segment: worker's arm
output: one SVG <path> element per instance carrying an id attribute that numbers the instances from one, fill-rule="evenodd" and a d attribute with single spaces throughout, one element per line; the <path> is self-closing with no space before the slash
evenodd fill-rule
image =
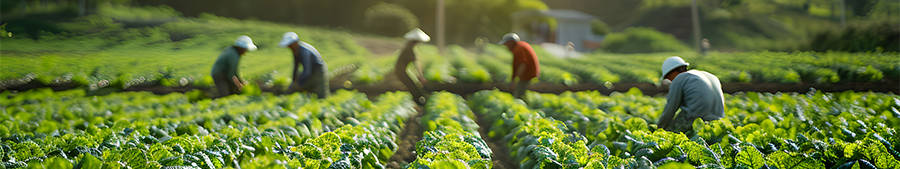
<path id="1" fill-rule="evenodd" d="M 243 85 L 241 81 L 239 80 L 242 79 L 238 76 L 239 58 L 239 54 L 238 56 L 230 58 L 228 64 L 228 74 L 233 76 L 231 77 L 233 82 L 238 88 L 240 91 L 243 87 Z"/>
<path id="2" fill-rule="evenodd" d="M 240 90 L 242 90 L 243 86 L 243 84 L 242 84 L 237 76 L 232 76 L 232 79 L 235 84 L 238 88 Z"/>
<path id="3" fill-rule="evenodd" d="M 301 55 L 301 63 L 303 66 L 303 70 L 301 74 L 300 73 L 295 81 L 299 82 L 297 84 L 301 85 L 305 84 L 312 74 L 313 63 L 314 63 L 313 59 L 315 59 L 315 57 L 311 52 L 307 51 L 304 50 L 300 55 Z"/>
<path id="4" fill-rule="evenodd" d="M 683 94 L 684 96 L 683 89 L 685 82 L 686 84 L 686 79 L 682 78 L 683 79 L 677 79 L 670 85 L 667 97 L 667 102 L 657 124 L 659 128 L 665 129 L 671 122 L 676 112 L 680 107 L 683 100 Z"/>
<path id="5" fill-rule="evenodd" d="M 519 63 L 516 71 L 514 77 L 519 77 L 520 79 L 523 73 L 524 75 L 525 69 L 526 64 L 524 63 Z"/>
<path id="6" fill-rule="evenodd" d="M 419 75 L 417 76 L 421 84 L 422 82 L 423 84 L 429 82 L 424 77 L 423 69 L 424 69 L 421 64 L 421 60 L 420 62 L 419 59 L 417 59 L 413 62 L 415 62 L 415 65 L 418 71 Z"/>

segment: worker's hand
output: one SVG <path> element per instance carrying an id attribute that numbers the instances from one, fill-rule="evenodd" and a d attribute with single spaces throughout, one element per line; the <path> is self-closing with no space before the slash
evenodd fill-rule
<path id="1" fill-rule="evenodd" d="M 232 79 L 235 84 L 238 88 L 240 90 L 242 90 L 243 86 L 244 86 L 236 76 L 233 76 Z"/>

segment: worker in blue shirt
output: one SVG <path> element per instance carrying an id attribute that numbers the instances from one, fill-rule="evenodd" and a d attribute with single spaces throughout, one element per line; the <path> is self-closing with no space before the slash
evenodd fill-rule
<path id="1" fill-rule="evenodd" d="M 283 35 L 281 42 L 279 43 L 280 47 L 288 47 L 292 50 L 294 59 L 293 76 L 292 75 L 293 81 L 286 92 L 290 93 L 302 91 L 315 93 L 320 98 L 324 98 L 330 95 L 330 90 L 327 71 L 327 66 L 320 54 L 313 46 L 305 42 L 299 40 L 298 35 L 294 32 L 288 32 Z M 298 70 L 301 65 L 302 65 L 303 71 Z"/>

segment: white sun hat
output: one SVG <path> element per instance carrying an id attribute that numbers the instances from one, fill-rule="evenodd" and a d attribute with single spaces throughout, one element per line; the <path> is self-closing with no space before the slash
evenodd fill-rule
<path id="1" fill-rule="evenodd" d="M 284 47 L 286 47 L 292 43 L 299 41 L 299 39 L 298 35 L 294 32 L 286 32 L 283 36 L 282 40 L 279 42 L 279 46 L 283 48 Z"/>
<path id="2" fill-rule="evenodd" d="M 430 38 L 425 32 L 418 28 L 416 28 L 404 35 L 405 40 L 406 39 L 409 40 L 417 40 L 423 42 L 429 42 L 430 40 Z"/>
<path id="3" fill-rule="evenodd" d="M 519 36 L 515 33 L 506 33 L 498 43 L 499 44 L 503 44 L 507 42 L 508 41 L 512 40 L 517 42 L 521 40 L 520 39 Z"/>
<path id="4" fill-rule="evenodd" d="M 234 45 L 240 47 L 247 49 L 249 51 L 253 51 L 257 50 L 257 46 L 253 44 L 251 38 L 245 35 L 244 36 L 240 36 L 236 41 Z"/>
<path id="5" fill-rule="evenodd" d="M 680 57 L 676 56 L 673 56 L 666 59 L 661 67 L 662 73 L 660 80 L 661 81 L 665 78 L 666 74 L 667 74 L 674 69 L 679 67 L 682 66 L 686 66 L 690 65 L 690 64 L 686 62 Z"/>

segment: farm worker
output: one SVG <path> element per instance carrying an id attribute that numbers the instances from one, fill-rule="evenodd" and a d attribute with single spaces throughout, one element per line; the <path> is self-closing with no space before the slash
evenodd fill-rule
<path id="1" fill-rule="evenodd" d="M 540 72 L 538 59 L 532 47 L 527 42 L 521 41 L 516 33 L 509 33 L 504 35 L 499 44 L 505 45 L 513 54 L 512 69 L 513 74 L 512 78 L 513 84 L 510 85 L 513 89 L 513 96 L 521 99 L 525 91 L 530 84 L 531 79 L 539 76 Z"/>
<path id="2" fill-rule="evenodd" d="M 239 93 L 243 86 L 240 80 L 241 78 L 237 76 L 237 70 L 240 57 L 248 51 L 254 51 L 258 48 L 253 43 L 250 37 L 246 36 L 240 36 L 236 41 L 234 45 L 226 48 L 219 56 L 212 68 L 211 73 L 220 96 L 225 96 Z"/>
<path id="3" fill-rule="evenodd" d="M 721 84 L 718 78 L 714 75 L 705 71 L 693 70 L 687 70 L 688 63 L 678 56 L 674 56 L 665 60 L 662 66 L 662 78 L 672 82 L 669 88 L 666 105 L 657 125 L 658 127 L 669 131 L 678 132 L 685 132 L 692 131 L 692 124 L 696 118 L 700 118 L 705 121 L 717 120 L 724 116 L 724 99 Z M 676 115 L 677 109 L 682 110 Z"/>
<path id="4" fill-rule="evenodd" d="M 430 37 L 420 29 L 417 28 L 405 34 L 404 38 L 408 40 L 405 47 L 402 50 L 395 65 L 394 73 L 398 78 L 407 88 L 416 103 L 420 105 L 425 105 L 427 97 L 427 93 L 421 84 L 417 83 L 416 84 L 407 72 L 407 67 L 410 63 L 415 62 L 419 76 L 417 76 L 418 81 L 425 84 L 427 80 L 423 78 L 422 67 L 413 50 L 416 44 L 430 41 Z"/>
<path id="5" fill-rule="evenodd" d="M 710 43 L 708 39 L 704 38 L 703 40 L 702 38 L 701 45 L 701 53 L 702 55 L 706 55 L 706 54 L 709 50 L 710 46 L 711 47 Z"/>
<path id="6" fill-rule="evenodd" d="M 330 95 L 330 90 L 327 72 L 327 66 L 321 57 L 320 53 L 311 45 L 305 42 L 299 40 L 298 35 L 294 32 L 286 32 L 283 37 L 280 43 L 279 42 L 280 47 L 288 47 L 292 50 L 294 59 L 293 76 L 292 75 L 293 81 L 286 92 L 291 93 L 299 91 L 304 91 L 316 93 L 319 98 L 324 98 Z M 303 69 L 302 72 L 298 72 L 298 67 L 302 64 Z"/>

